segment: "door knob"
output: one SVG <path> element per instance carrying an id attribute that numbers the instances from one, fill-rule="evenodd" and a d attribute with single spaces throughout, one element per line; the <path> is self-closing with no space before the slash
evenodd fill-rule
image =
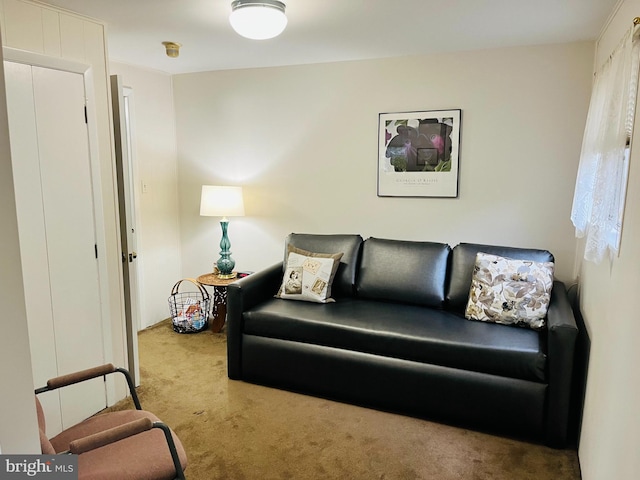
<path id="1" fill-rule="evenodd" d="M 129 253 L 129 262 L 133 262 L 133 260 L 137 258 L 137 253 L 135 252 L 131 252 L 133 253 Z"/>

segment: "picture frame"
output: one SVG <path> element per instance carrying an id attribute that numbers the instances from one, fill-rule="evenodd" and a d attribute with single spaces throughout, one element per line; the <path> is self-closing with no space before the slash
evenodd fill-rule
<path id="1" fill-rule="evenodd" d="M 377 192 L 378 197 L 441 197 L 458 198 L 461 109 L 389 113 L 379 113 L 378 179 Z"/>

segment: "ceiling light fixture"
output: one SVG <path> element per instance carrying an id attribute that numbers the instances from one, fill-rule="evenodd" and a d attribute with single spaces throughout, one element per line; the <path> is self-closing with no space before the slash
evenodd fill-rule
<path id="1" fill-rule="evenodd" d="M 285 14 L 285 4 L 277 0 L 234 0 L 231 5 L 232 11 L 229 18 L 231 25 L 236 32 L 242 36 L 251 39 L 258 40 L 269 39 L 277 36 L 283 32 L 287 24 L 287 18 Z"/>

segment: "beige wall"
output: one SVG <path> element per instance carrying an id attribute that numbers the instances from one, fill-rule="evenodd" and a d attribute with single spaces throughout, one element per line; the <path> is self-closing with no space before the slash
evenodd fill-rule
<path id="1" fill-rule="evenodd" d="M 591 347 L 588 380 L 579 453 L 584 480 L 599 480 L 603 479 L 632 480 L 640 478 L 640 416 L 638 412 L 638 400 L 640 396 L 640 350 L 637 345 L 640 338 L 640 325 L 635 297 L 640 283 L 640 189 L 640 130 L 637 125 L 640 113 L 637 109 L 629 176 L 620 255 L 611 261 L 603 261 L 600 265 L 584 262 L 580 269 L 580 305 L 591 340 Z M 598 42 L 596 64 L 601 65 L 611 53 L 631 26 L 633 18 L 640 14 L 640 0 L 625 0 Z"/>
<path id="2" fill-rule="evenodd" d="M 256 270 L 282 259 L 284 238 L 289 232 L 350 233 L 389 238 L 448 242 L 478 242 L 550 249 L 556 256 L 558 277 L 572 282 L 575 243 L 569 218 L 575 177 L 591 85 L 593 43 L 574 43 L 379 60 L 178 75 L 174 77 L 180 190 L 183 276 L 194 276 L 208 271 L 218 256 L 220 235 L 219 219 L 198 216 L 201 184 L 236 184 L 245 186 L 246 218 L 231 218 L 229 230 L 234 257 L 240 270 Z M 456 199 L 420 198 L 378 198 L 376 192 L 378 113 L 462 108 L 460 168 L 460 196 Z"/>
<path id="3" fill-rule="evenodd" d="M 0 319 L 0 379 L 2 386 L 0 390 L 0 445 L 1 453 L 39 453 L 39 446 L 35 404 L 33 398 L 33 382 L 25 305 L 15 200 L 11 157 L 9 139 L 2 54 L 0 49 L 0 221 L 2 225 L 0 231 L 0 301 L 3 306 L 3 314 Z"/>
<path id="4" fill-rule="evenodd" d="M 181 278 L 180 243 L 178 208 L 176 142 L 172 85 L 172 77 L 165 73 L 117 63 L 110 63 L 111 74 L 122 76 L 123 85 L 133 89 L 133 118 L 135 159 L 137 180 L 135 185 L 138 223 L 138 264 L 140 272 L 141 316 L 141 328 L 147 327 L 169 317 L 167 300 L 173 284 Z"/>

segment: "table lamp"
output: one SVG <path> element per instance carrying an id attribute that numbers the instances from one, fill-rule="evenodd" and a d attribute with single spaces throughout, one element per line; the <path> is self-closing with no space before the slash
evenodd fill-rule
<path id="1" fill-rule="evenodd" d="M 230 243 L 227 233 L 228 225 L 228 216 L 244 216 L 244 208 L 242 192 L 242 187 L 230 186 L 211 186 L 203 185 L 201 193 L 200 216 L 218 216 L 222 217 L 221 223 L 222 233 L 222 237 L 220 243 L 220 257 L 217 261 L 215 267 L 217 267 L 218 277 L 224 279 L 234 278 L 236 274 L 233 271 L 236 262 L 231 258 Z"/>

